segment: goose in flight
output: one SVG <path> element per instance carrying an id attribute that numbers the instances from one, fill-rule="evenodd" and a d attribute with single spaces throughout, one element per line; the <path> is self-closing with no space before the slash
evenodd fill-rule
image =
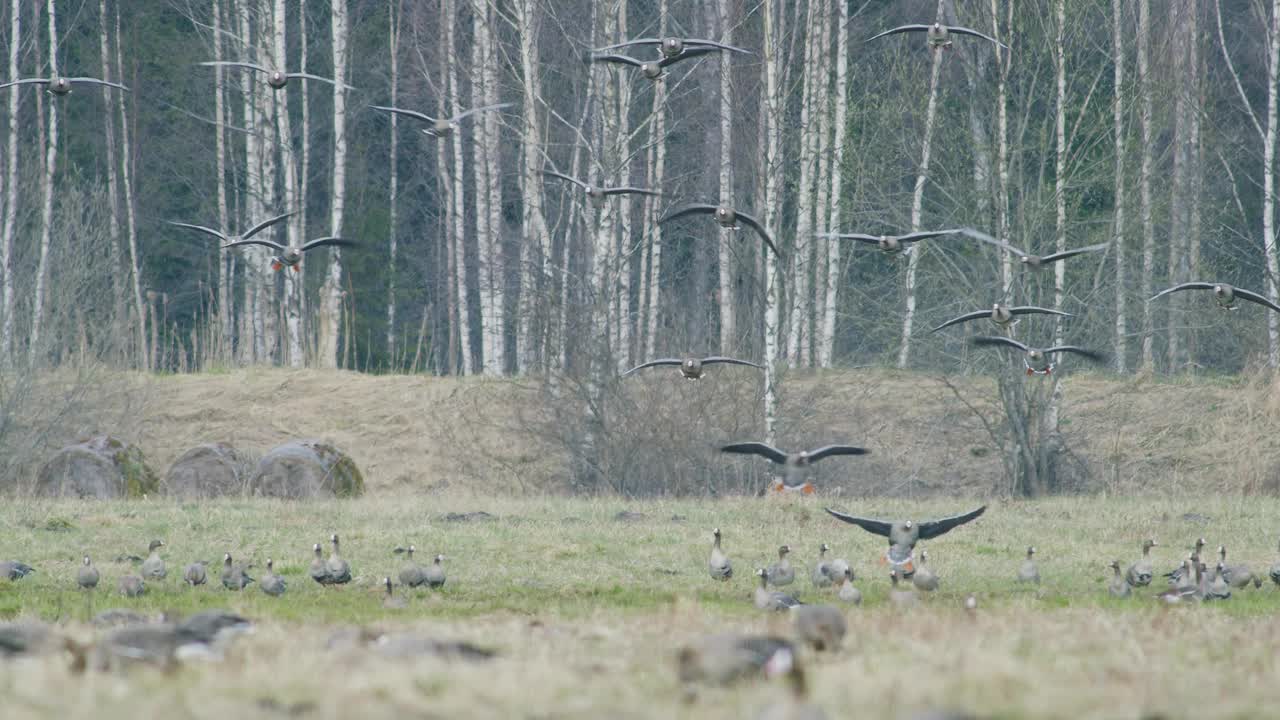
<path id="1" fill-rule="evenodd" d="M 949 48 L 954 44 L 951 35 L 956 34 L 973 36 L 987 40 L 1007 50 L 1008 46 L 989 36 L 975 30 L 960 26 L 951 26 L 936 22 L 932 24 L 911 24 L 900 26 L 873 36 L 866 41 L 869 42 L 889 35 L 913 32 L 925 32 L 930 49 Z"/>
<path id="2" fill-rule="evenodd" d="M 1240 299 L 1247 300 L 1280 312 L 1280 306 L 1260 294 L 1223 283 L 1197 282 L 1187 282 L 1161 291 L 1148 300 L 1148 303 L 1162 296 L 1175 292 L 1184 290 L 1199 289 L 1211 290 L 1220 309 L 1227 310 L 1236 310 L 1235 300 Z"/>
<path id="3" fill-rule="evenodd" d="M 661 196 L 660 192 L 631 186 L 611 188 L 593 186 L 576 178 L 553 171 L 544 170 L 543 174 L 550 177 L 554 177 L 568 182 L 582 188 L 586 196 L 594 207 L 602 207 L 607 197 L 611 195 L 638 194 L 653 196 Z"/>
<path id="4" fill-rule="evenodd" d="M 689 204 L 680 208 L 670 211 L 658 220 L 660 224 L 691 214 L 708 214 L 713 215 L 717 223 L 723 228 L 733 230 L 739 229 L 737 223 L 740 220 L 757 232 L 769 248 L 780 258 L 781 255 L 765 227 L 754 217 L 745 213 L 737 211 L 727 206 L 718 206 L 706 204 Z"/>
<path id="5" fill-rule="evenodd" d="M 295 215 L 297 211 L 293 211 L 265 220 L 253 226 L 247 231 L 239 235 L 228 235 L 214 229 L 204 226 L 174 221 L 166 221 L 168 224 L 197 231 L 215 238 L 224 243 L 233 243 L 247 240 L 267 228 Z"/>
<path id="6" fill-rule="evenodd" d="M 445 138 L 458 130 L 460 121 L 469 116 L 481 112 L 497 110 L 512 106 L 512 103 L 500 103 L 492 105 L 480 106 L 466 110 L 450 118 L 434 118 L 423 113 L 417 111 L 388 106 L 369 106 L 375 109 L 415 119 L 431 125 L 422 132 L 434 138 Z"/>
<path id="7" fill-rule="evenodd" d="M 979 517 L 985 512 L 986 506 L 984 505 L 974 510 L 960 515 L 918 523 L 910 519 L 903 521 L 892 521 L 857 517 L 828 508 L 824 509 L 832 516 L 844 522 L 855 525 L 873 534 L 888 538 L 889 547 L 884 560 L 905 578 L 910 578 L 914 572 L 913 551 L 918 541 L 936 538 Z"/>
<path id="8" fill-rule="evenodd" d="M 721 452 L 735 454 L 752 454 L 764 457 L 774 463 L 785 466 L 786 479 L 780 492 L 798 486 L 803 494 L 812 494 L 812 485 L 809 491 L 804 490 L 805 485 L 795 482 L 803 471 L 813 464 L 828 456 L 847 455 L 867 455 L 869 450 L 859 447 L 844 445 L 829 445 L 814 449 L 788 453 L 761 442 L 739 442 L 721 447 Z"/>
<path id="9" fill-rule="evenodd" d="M 673 37 L 663 38 L 639 38 L 625 42 L 600 48 L 593 49 L 592 53 L 602 53 L 637 46 L 656 46 L 663 58 L 680 58 L 687 51 L 704 48 L 708 51 L 727 51 L 748 54 L 753 54 L 748 50 L 728 45 L 709 40 Z"/>
<path id="10" fill-rule="evenodd" d="M 605 63 L 625 65 L 638 68 L 644 76 L 650 80 L 656 80 L 663 77 L 665 68 L 677 62 L 710 53 L 719 52 L 719 48 L 704 46 L 684 48 L 682 52 L 677 55 L 664 57 L 658 60 L 644 61 L 624 55 L 613 53 L 597 54 L 593 53 L 588 56 L 588 63 Z"/>
<path id="11" fill-rule="evenodd" d="M 72 86 L 76 84 L 93 84 L 116 88 L 129 92 L 129 88 L 121 84 L 88 77 L 53 77 L 51 78 L 31 78 L 15 80 L 0 84 L 0 89 L 27 84 L 38 84 L 45 85 L 47 91 L 57 96 L 66 96 L 72 91 Z"/>
<path id="12" fill-rule="evenodd" d="M 764 369 L 762 365 L 747 361 L 723 356 L 713 356 L 704 358 L 667 358 L 652 360 L 635 367 L 623 373 L 621 377 L 625 377 L 643 369 L 660 366 L 679 366 L 681 374 L 686 380 L 699 380 L 704 376 L 705 366 L 713 364 L 729 364 L 753 367 L 759 369 Z"/>
<path id="13" fill-rule="evenodd" d="M 1109 243 L 1101 243 L 1072 249 L 1043 256 L 1031 254 L 979 231 L 967 228 L 958 231 L 981 241 L 1001 248 L 1018 256 L 1020 262 L 1027 268 L 1038 269 L 1050 264 L 1083 254 L 1103 250 L 1108 247 Z"/>
<path id="14" fill-rule="evenodd" d="M 272 262 L 271 267 L 273 271 L 278 271 L 287 266 L 291 268 L 296 272 L 300 272 L 300 264 L 305 253 L 317 248 L 325 246 L 350 246 L 355 245 L 354 241 L 334 236 L 328 236 L 312 240 L 300 246 L 291 245 L 287 246 L 270 240 L 262 239 L 244 239 L 228 243 L 221 247 L 225 248 L 247 245 L 259 245 L 273 249 L 277 254 L 271 258 Z"/>
<path id="15" fill-rule="evenodd" d="M 957 229 L 947 229 L 943 230 L 914 232 L 902 235 L 882 235 L 878 236 L 858 233 L 819 233 L 816 237 L 829 238 L 848 239 L 860 242 L 877 245 L 882 251 L 892 254 L 898 253 L 905 249 L 905 245 L 924 240 L 959 233 Z"/>
<path id="16" fill-rule="evenodd" d="M 972 344 L 983 347 L 1003 345 L 1014 348 L 1023 352 L 1027 375 L 1047 375 L 1051 373 L 1055 366 L 1048 356 L 1060 353 L 1068 352 L 1077 354 L 1095 362 L 1103 362 L 1107 358 L 1104 353 L 1076 346 L 1059 346 L 1042 349 L 1030 347 L 1022 343 L 1007 337 L 999 336 L 979 336 L 971 339 Z"/>
<path id="17" fill-rule="evenodd" d="M 1021 306 L 1011 307 L 998 302 L 993 305 L 992 310 L 981 310 L 968 313 L 952 319 L 934 328 L 931 332 L 935 332 L 953 325 L 983 318 L 988 318 L 1001 329 L 1006 328 L 1017 322 L 1017 316 L 1027 314 L 1046 314 L 1067 317 L 1071 317 L 1071 313 L 1035 306 Z"/>
<path id="18" fill-rule="evenodd" d="M 285 88 L 289 79 L 301 78 L 319 81 L 353 90 L 357 89 L 344 83 L 338 83 L 336 80 L 308 73 L 294 72 L 288 72 L 281 70 L 269 69 L 256 64 L 237 61 L 203 61 L 198 65 L 214 67 L 220 66 L 225 67 L 236 67 L 248 69 L 266 76 L 266 82 L 272 89 L 279 90 Z"/>

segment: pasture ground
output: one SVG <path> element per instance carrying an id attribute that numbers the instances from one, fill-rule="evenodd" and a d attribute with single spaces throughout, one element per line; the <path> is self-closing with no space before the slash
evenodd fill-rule
<path id="1" fill-rule="evenodd" d="M 851 631 L 841 652 L 808 661 L 813 698 L 833 717 L 907 717 L 930 708 L 964 709 L 984 717 L 1261 717 L 1280 707 L 1280 590 L 1270 583 L 1215 605 L 1160 607 L 1153 587 L 1124 602 L 1107 596 L 1108 560 L 1135 560 L 1142 537 L 1155 536 L 1157 568 L 1172 567 L 1197 536 L 1228 545 L 1231 559 L 1263 572 L 1277 560 L 1280 501 L 1258 498 L 1062 498 L 1033 502 L 993 502 L 982 519 L 926 544 L 943 589 L 906 614 L 886 606 L 887 579 L 877 562 L 885 541 L 826 516 L 824 501 L 865 516 L 931 518 L 970 509 L 971 500 L 842 499 L 637 501 L 499 497 L 453 489 L 436 495 L 317 503 L 236 501 L 178 504 L 163 499 L 134 502 L 6 501 L 0 508 L 0 553 L 36 565 L 38 573 L 15 583 L 0 582 L 0 618 L 43 617 L 87 641 L 96 633 L 85 621 L 91 611 L 124 606 L 146 611 L 230 608 L 259 622 L 257 633 L 237 640 L 222 663 L 190 663 L 174 673 L 72 674 L 61 657 L 0 664 L 4 718 L 352 718 L 743 718 L 786 695 L 780 683 L 701 689 L 696 702 L 686 704 L 673 672 L 674 650 L 690 638 L 726 630 L 790 632 L 785 618 L 758 613 L 751 604 L 752 569 L 773 559 L 778 544 L 790 543 L 800 570 L 793 590 L 806 602 L 826 597 L 809 586 L 808 570 L 822 541 L 853 564 L 866 600 L 847 612 Z M 331 631 L 349 625 L 418 630 L 443 639 L 465 639 L 499 651 L 492 662 L 388 661 L 364 651 L 326 651 Z M 210 571 L 211 585 L 191 590 L 180 585 L 181 566 L 192 559 L 218 560 L 225 551 L 262 567 L 270 556 L 291 586 L 284 598 L 224 591 Z M 391 549 L 414 542 L 423 561 L 438 552 L 447 555 L 448 582 L 442 591 L 413 591 L 407 610 L 384 610 L 378 582 L 404 562 Z M 114 593 L 117 578 L 134 568 L 119 555 L 143 555 L 150 538 L 165 539 L 169 578 L 135 601 Z M 306 576 L 311 546 L 338 531 L 356 579 L 343 589 L 320 588 Z M 712 582 L 704 568 L 713 527 L 721 527 L 736 573 L 729 583 Z M 102 586 L 91 599 L 74 588 L 75 565 L 87 551 L 103 574 Z M 1037 545 L 1044 584 L 1034 590 L 1012 582 L 1027 545 Z M 448 513 L 489 512 L 491 519 L 449 521 Z M 959 606 L 970 591 L 980 599 L 972 619 Z"/>

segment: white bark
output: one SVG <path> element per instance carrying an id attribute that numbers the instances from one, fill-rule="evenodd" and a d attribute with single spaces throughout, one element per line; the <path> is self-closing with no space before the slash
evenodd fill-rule
<path id="1" fill-rule="evenodd" d="M 543 141 L 539 111 L 542 101 L 537 39 L 541 20 L 536 0 L 519 0 L 516 7 L 520 49 L 523 100 L 521 153 L 522 161 L 521 189 L 523 202 L 522 225 L 524 242 L 538 257 L 524 259 L 521 264 L 521 313 L 517 339 L 518 371 L 524 373 L 544 359 L 551 304 L 541 300 L 549 296 L 552 271 L 550 238 L 545 215 L 543 189 L 540 173 L 543 155 Z M 535 329 L 540 330 L 541 336 L 535 335 Z"/>
<path id="2" fill-rule="evenodd" d="M 1127 297 L 1125 243 L 1125 132 L 1123 96 L 1124 65 L 1123 24 L 1124 0 L 1113 0 L 1113 57 L 1114 69 L 1113 124 L 1115 163 L 1115 200 L 1113 246 L 1115 265 L 1115 332 L 1113 350 L 1116 373 L 1125 373 L 1127 363 L 1126 303 Z"/>
<path id="3" fill-rule="evenodd" d="M 12 348 L 14 328 L 14 301 L 12 266 L 12 251 L 17 209 L 17 162 L 19 127 L 18 116 L 21 93 L 16 91 L 9 92 L 8 105 L 8 137 L 3 232 L 0 236 L 0 367 L 8 366 L 13 360 Z M 8 77 L 14 78 L 19 77 L 18 61 L 21 44 L 21 0 L 12 0 L 10 10 L 11 14 Z"/>
<path id="4" fill-rule="evenodd" d="M 734 202 L 732 163 L 733 159 L 733 105 L 735 101 L 732 85 L 732 53 L 723 52 L 719 54 L 719 120 L 720 142 L 719 177 L 719 204 L 733 208 Z M 732 254 L 733 238 L 730 230 L 722 229 L 718 233 L 719 304 L 720 353 L 731 356 L 735 354 L 736 332 L 736 300 L 734 291 Z M 718 0 L 718 21 L 720 29 L 720 42 L 732 45 L 732 32 L 734 24 L 730 16 L 730 0 Z"/>
<path id="5" fill-rule="evenodd" d="M 296 211 L 298 178 L 294 160 L 287 90 L 273 93 L 275 102 L 277 145 L 284 184 L 284 210 Z M 300 274 L 289 269 L 283 272 L 285 290 L 284 305 L 287 345 L 287 361 L 291 367 L 298 368 L 303 366 L 305 357 L 302 344 L 299 299 L 302 292 Z M 288 63 L 286 37 L 287 17 L 285 0 L 275 0 L 273 46 L 272 58 L 275 67 L 286 67 Z M 297 215 L 285 222 L 287 241 L 290 246 L 300 245 L 302 230 Z"/>
<path id="6" fill-rule="evenodd" d="M 111 277 L 113 306 L 113 331 L 118 333 L 125 323 L 127 315 L 121 275 L 122 262 L 119 209 L 118 167 L 116 163 L 116 141 L 113 114 L 107 111 L 103 116 L 106 143 L 108 194 L 108 231 L 110 243 L 110 266 L 107 271 Z M 99 0 L 100 63 L 102 70 L 102 79 L 110 81 L 113 76 L 109 40 L 106 0 Z M 103 108 L 111 108 L 111 96 L 115 89 L 108 86 L 102 86 Z"/>
<path id="7" fill-rule="evenodd" d="M 453 155 L 453 165 L 452 192 L 454 225 L 452 243 L 455 260 L 455 280 L 457 301 L 459 350 L 461 354 L 460 374 L 469 375 L 473 373 L 473 360 L 470 341 L 470 320 L 465 247 L 466 243 L 465 226 L 463 149 L 461 135 L 456 132 L 451 135 Z M 457 58 L 456 28 L 457 24 L 457 0 L 443 0 L 445 29 L 446 58 Z M 449 116 L 455 116 L 461 112 L 460 91 L 457 73 L 457 62 L 448 61 L 448 86 Z M 440 140 L 439 152 L 444 150 L 444 140 Z"/>
<path id="8" fill-rule="evenodd" d="M 487 124 L 479 117 L 475 117 L 472 148 L 472 168 L 474 187 L 474 206 L 481 350 L 478 369 L 481 374 L 492 374 L 494 370 L 494 302 L 491 270 L 493 262 L 493 236 L 496 230 L 490 227 L 490 184 L 487 148 L 490 142 Z M 485 103 L 485 81 L 488 77 L 483 68 L 486 61 L 487 29 L 486 0 L 471 0 L 473 34 L 469 67 L 471 75 L 471 106 L 479 106 Z"/>
<path id="9" fill-rule="evenodd" d="M 922 202 L 930 164 L 933 131 L 935 125 L 940 72 L 943 50 L 933 50 L 929 93 L 926 112 L 921 162 L 915 183 L 911 211 L 911 232 L 919 231 L 922 220 Z M 898 367 L 905 368 L 909 361 L 911 336 L 916 306 L 915 288 L 920 249 L 915 243 L 903 253 L 908 257 L 904 283 L 906 306 L 904 311 Z M 942 21 L 944 0 L 939 0 L 936 14 L 938 21 Z"/>
<path id="10" fill-rule="evenodd" d="M 835 168 L 831 173 L 830 208 L 827 224 L 829 232 L 839 232 L 841 223 L 841 203 L 848 102 L 848 57 L 849 15 L 848 2 L 836 2 L 838 13 L 835 25 L 836 41 L 836 63 L 833 156 L 831 162 Z M 831 368 L 834 360 L 834 346 L 841 261 L 841 248 L 839 239 L 832 238 L 827 240 L 827 271 L 820 347 L 818 362 L 822 368 Z"/>
<path id="11" fill-rule="evenodd" d="M 132 173 L 132 158 L 129 127 L 124 92 L 115 92 L 115 96 L 121 124 L 122 172 L 121 178 L 122 182 L 128 246 L 133 296 L 136 316 L 136 328 L 138 335 L 138 346 L 142 358 L 150 357 L 146 336 L 145 319 L 145 311 L 140 273 L 140 256 L 138 250 L 135 211 L 133 196 Z M 121 35 L 121 26 L 119 8 L 117 5 L 115 19 L 115 48 L 117 72 L 120 77 L 125 76 L 120 39 Z"/>
<path id="12" fill-rule="evenodd" d="M 635 256 L 632 252 L 632 209 L 633 195 L 624 195 L 616 198 L 618 229 L 614 251 L 617 261 L 610 265 L 616 287 L 613 314 L 610 323 L 615 332 L 615 341 L 612 355 L 620 373 L 624 371 L 631 365 L 631 353 L 633 318 L 630 308 L 631 292 L 631 263 Z M 632 93 L 620 88 L 617 94 L 615 138 L 612 140 L 619 166 L 618 182 L 623 185 L 633 185 L 631 179 L 632 155 L 630 151 L 630 106 Z M 628 0 L 617 0 L 617 37 L 628 38 L 627 20 Z"/>
<path id="13" fill-rule="evenodd" d="M 645 342 L 644 353 L 647 357 L 654 357 L 656 351 L 658 330 L 660 324 L 661 304 L 662 231 L 658 222 L 660 211 L 658 201 L 653 198 L 646 198 L 646 229 L 649 257 L 646 283 L 647 289 L 647 301 Z M 662 188 L 665 174 L 666 145 L 663 141 L 666 130 L 666 83 L 658 82 L 654 86 L 649 154 L 650 159 L 647 188 Z M 667 31 L 668 11 L 668 0 L 659 0 L 659 37 L 664 37 Z"/>
<path id="14" fill-rule="evenodd" d="M 780 228 L 783 158 L 781 154 L 781 132 L 785 108 L 778 78 L 783 55 L 780 45 L 781 35 L 775 27 L 777 9 L 774 0 L 764 0 L 763 15 L 763 41 L 764 105 L 763 119 L 766 139 L 764 169 L 765 183 L 763 224 L 775 238 Z M 776 443 L 777 393 L 781 381 L 778 375 L 779 300 L 777 296 L 777 259 L 772 252 L 765 252 L 765 274 L 764 351 L 764 405 L 765 443 Z"/>
<path id="15" fill-rule="evenodd" d="M 1154 226 L 1152 214 L 1151 179 L 1153 161 L 1152 138 L 1153 107 L 1148 55 L 1150 28 L 1150 0 L 1138 0 L 1137 75 L 1140 100 L 1139 120 L 1142 140 L 1140 182 L 1140 213 L 1143 232 L 1143 258 L 1142 275 L 1140 280 L 1141 296 L 1145 299 L 1151 296 L 1154 265 Z M 1153 320 L 1151 303 L 1143 303 L 1143 331 L 1141 358 L 1139 368 L 1141 372 L 1151 372 L 1153 368 Z"/>
<path id="16" fill-rule="evenodd" d="M 45 151 L 45 168 L 43 178 L 40 246 L 32 303 L 32 319 L 29 338 L 29 358 L 33 364 L 38 357 L 46 279 L 48 274 L 48 257 L 51 240 L 54 182 L 58 144 L 58 114 L 59 102 L 50 102 L 47 144 Z M 56 13 L 54 0 L 48 0 L 47 10 L 48 16 L 49 53 L 48 59 L 51 76 L 58 77 L 58 38 L 56 26 Z"/>
<path id="17" fill-rule="evenodd" d="M 390 367 L 398 367 L 395 354 L 396 316 L 397 223 L 398 177 L 398 115 L 390 112 L 390 148 L 389 155 L 390 171 L 388 207 L 389 216 L 388 241 L 389 251 L 386 344 L 387 362 Z M 390 64 L 390 105 L 397 108 L 399 82 L 398 59 L 401 8 L 399 0 L 389 0 L 389 22 L 388 32 Z"/>
<path id="18" fill-rule="evenodd" d="M 347 80 L 348 40 L 347 0 L 331 0 L 331 27 L 334 81 L 333 96 L 333 133 L 334 137 L 330 225 L 331 235 L 341 235 L 345 209 L 347 140 L 346 135 L 346 93 L 344 84 Z M 318 363 L 321 367 L 336 368 L 338 364 L 338 337 L 340 329 L 342 296 L 341 282 L 342 270 L 340 249 L 330 248 L 330 263 L 327 276 L 321 290 L 321 321 Z"/>
<path id="19" fill-rule="evenodd" d="M 1065 0 L 1056 0 L 1055 70 L 1056 74 L 1055 131 L 1056 147 L 1054 192 L 1056 213 L 1056 252 L 1066 251 L 1066 204 L 1065 200 L 1066 146 L 1065 112 L 1066 92 L 1065 53 Z M 1065 262 L 1058 262 L 1054 264 L 1054 308 L 1061 311 L 1064 297 L 1065 283 Z M 1055 316 L 1054 346 L 1063 345 L 1061 316 Z M 1050 410 L 1056 414 L 1056 403 L 1052 403 Z"/>
<path id="20" fill-rule="evenodd" d="M 1188 172 L 1190 93 L 1194 91 L 1191 85 L 1193 75 L 1188 53 L 1189 47 L 1194 41 L 1187 31 L 1196 11 L 1184 0 L 1171 9 L 1172 22 L 1170 50 L 1174 58 L 1172 64 L 1175 79 L 1174 128 L 1172 148 L 1173 162 L 1172 181 L 1170 185 L 1169 239 L 1167 259 L 1167 281 L 1171 285 L 1186 281 L 1182 272 L 1189 243 L 1188 232 L 1189 221 Z M 1176 372 L 1182 361 L 1181 333 L 1180 328 L 1182 299 L 1180 292 L 1170 295 L 1166 304 L 1166 355 L 1169 372 Z"/>
<path id="21" fill-rule="evenodd" d="M 791 267 L 789 330 L 787 341 L 787 354 L 790 367 L 801 367 L 805 364 L 806 350 L 810 339 L 804 335 L 811 306 L 810 288 L 809 284 L 814 188 L 817 153 L 816 125 L 812 125 L 817 81 L 816 58 L 817 42 L 806 42 L 803 66 L 801 109 L 799 123 L 800 150 L 798 159 L 800 164 L 797 194 L 797 216 Z M 817 28 L 816 8 L 821 0 L 811 0 L 807 8 L 806 23 L 806 36 L 812 38 Z"/>
<path id="22" fill-rule="evenodd" d="M 244 190 L 241 208 L 242 216 L 238 222 L 242 227 L 262 216 L 262 195 L 260 190 L 262 141 L 259 135 L 260 129 L 257 95 L 253 73 L 240 72 L 240 86 L 243 103 L 243 119 L 245 150 Z M 265 347 L 263 309 L 260 302 L 267 254 L 264 248 L 253 246 L 244 251 L 243 260 L 244 273 L 241 332 L 240 337 L 241 363 L 251 364 L 266 357 Z M 239 0 L 238 20 L 243 48 L 253 48 L 251 17 L 253 13 L 249 0 Z"/>
<path id="23" fill-rule="evenodd" d="M 476 141 L 478 145 L 476 172 L 477 183 L 480 183 L 482 165 L 484 186 L 477 188 L 477 212 L 486 214 L 482 227 L 477 221 L 477 237 L 481 254 L 480 268 L 481 273 L 482 333 L 484 340 L 483 373 L 490 375 L 500 375 L 504 373 L 506 355 L 505 348 L 504 317 L 505 273 L 503 263 L 503 227 L 501 217 L 501 170 L 499 166 L 500 136 L 500 115 L 494 111 L 476 118 Z M 472 103 L 489 105 L 498 103 L 497 56 L 494 34 L 497 18 L 492 12 L 490 0 L 473 0 L 473 16 L 477 23 L 474 43 L 480 59 L 473 71 L 481 81 L 478 87 L 473 81 Z"/>
<path id="24" fill-rule="evenodd" d="M 829 209 L 831 205 L 831 178 L 838 173 L 830 153 L 832 122 L 830 89 L 832 57 L 830 52 L 831 40 L 831 9 L 829 3 L 823 1 L 818 17 L 820 31 L 817 40 L 815 73 L 818 80 L 816 106 L 818 117 L 818 160 L 814 230 L 823 229 L 822 223 L 829 220 Z M 805 348 L 812 347 L 813 357 L 805 364 L 822 366 L 823 349 L 821 331 L 825 327 L 827 288 L 827 280 L 830 270 L 830 240 L 814 241 L 815 266 L 813 270 L 812 312 L 807 314 L 805 322 L 805 336 L 812 339 Z"/>
<path id="25" fill-rule="evenodd" d="M 1007 82 L 1013 54 L 1004 55 L 1002 48 L 996 44 L 993 51 L 997 65 L 997 166 L 998 184 L 996 201 L 997 239 L 1007 242 L 1009 234 L 1009 198 L 1010 168 L 1008 148 Z M 1009 303 L 1012 287 L 1012 254 L 1000 251 L 1001 298 L 1004 302 Z M 992 36 L 1000 41 L 999 16 L 997 0 L 991 0 L 991 8 L 993 25 Z M 1011 20 L 1013 0 L 1009 2 L 1009 17 Z"/>
<path id="26" fill-rule="evenodd" d="M 1267 112 L 1266 133 L 1264 139 L 1264 169 L 1263 237 L 1267 276 L 1266 289 L 1267 297 L 1274 302 L 1280 301 L 1280 283 L 1276 282 L 1280 274 L 1280 259 L 1277 254 L 1274 220 L 1275 192 L 1275 157 L 1276 149 L 1278 92 L 1277 81 L 1280 68 L 1280 0 L 1272 0 L 1271 22 L 1268 32 L 1269 53 L 1267 70 L 1268 74 Z M 1273 369 L 1280 365 L 1280 317 L 1275 313 L 1268 313 L 1268 364 Z"/>
<path id="27" fill-rule="evenodd" d="M 279 147 L 276 124 L 274 114 L 276 109 L 275 92 L 256 77 L 253 85 L 261 115 L 263 138 L 260 157 L 261 165 L 259 185 L 261 193 L 261 203 L 267 212 L 273 213 L 278 210 L 276 179 L 276 154 Z M 257 302 L 261 310 L 262 324 L 263 352 L 259 359 L 270 363 L 276 362 L 281 336 L 281 311 L 283 307 L 277 296 L 275 272 L 264 273 L 264 281 L 257 292 Z M 257 57 L 270 58 L 274 55 L 273 37 L 274 33 L 272 0 L 260 0 L 258 10 L 260 26 L 258 36 Z M 280 242 L 279 225 L 263 233 Z"/>
<path id="28" fill-rule="evenodd" d="M 226 176 L 226 149 L 225 124 L 226 110 L 224 101 L 225 87 L 225 70 L 218 65 L 215 69 L 215 135 L 216 191 L 218 208 L 219 230 L 225 234 L 229 231 L 229 215 Z M 228 272 L 228 252 L 218 248 L 218 309 L 222 345 L 220 351 L 226 353 L 232 346 L 234 334 L 231 285 L 232 277 Z M 212 17 L 214 52 L 214 61 L 222 61 L 223 40 L 221 27 L 222 13 L 220 0 L 212 0 Z"/>
<path id="29" fill-rule="evenodd" d="M 305 78 L 299 78 L 301 127 L 301 167 L 298 178 L 298 184 L 297 225 L 300 229 L 301 237 L 306 238 L 308 234 L 308 183 L 310 167 L 310 140 L 309 81 Z M 315 344 L 314 328 L 310 327 L 313 321 L 308 310 L 308 297 L 306 289 L 307 264 L 301 266 L 298 301 L 302 329 L 301 333 L 304 345 L 304 353 L 311 352 L 314 358 Z M 308 52 L 309 34 L 307 20 L 307 8 L 305 4 L 299 8 L 299 72 L 308 73 Z"/>

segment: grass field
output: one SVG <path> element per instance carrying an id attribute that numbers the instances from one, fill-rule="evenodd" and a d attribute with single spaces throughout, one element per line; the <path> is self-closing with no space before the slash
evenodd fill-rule
<path id="1" fill-rule="evenodd" d="M 925 709 L 960 708 L 985 717 L 1259 717 L 1280 704 L 1280 590 L 1269 584 L 1214 605 L 1161 608 L 1148 591 L 1124 602 L 1107 596 L 1108 560 L 1132 561 L 1144 536 L 1157 537 L 1156 567 L 1172 567 L 1198 535 L 1228 546 L 1233 560 L 1265 572 L 1276 559 L 1280 501 L 1253 499 L 1061 499 L 993 504 L 979 521 L 926 544 L 943 589 L 917 609 L 899 613 L 885 603 L 888 581 L 877 563 L 885 541 L 825 516 L 820 499 L 632 502 L 567 499 L 504 499 L 452 491 L 436 497 L 286 504 L 266 501 L 93 503 L 24 500 L 0 506 L 0 554 L 30 562 L 38 573 L 15 583 L 0 582 L 0 616 L 54 619 L 82 640 L 91 640 L 89 601 L 73 585 L 78 558 L 88 551 L 104 576 L 91 610 L 120 606 L 149 611 L 228 607 L 260 622 L 257 633 L 237 640 L 222 663 L 187 665 L 173 675 L 147 670 L 124 674 L 71 674 L 63 657 L 0 664 L 3 717 L 306 717 L 743 718 L 786 695 L 779 683 L 700 691 L 697 702 L 686 703 L 674 674 L 673 654 L 688 639 L 726 630 L 790 632 L 786 618 L 761 614 L 751 605 L 752 569 L 769 561 L 780 543 L 791 543 L 799 569 L 794 591 L 807 602 L 825 599 L 809 585 L 807 571 L 822 541 L 852 562 L 866 600 L 848 613 L 850 633 L 839 654 L 807 660 L 813 698 L 833 717 L 910 717 Z M 499 652 L 492 662 L 388 661 L 366 651 L 326 651 L 331 631 L 351 625 L 420 630 L 442 639 L 466 639 Z M 218 560 L 224 551 L 262 566 L 270 556 L 291 585 L 284 598 L 224 591 L 212 570 L 210 585 L 190 591 L 178 582 L 183 564 L 194 559 Z M 414 591 L 405 610 L 383 609 L 378 582 L 402 566 L 392 547 L 416 543 L 421 561 L 443 552 L 449 577 L 443 591 Z M 143 555 L 150 538 L 165 539 L 169 578 L 135 601 L 114 593 L 117 578 L 133 569 L 121 554 Z M 970 500 L 872 500 L 832 502 L 857 515 L 926 519 L 970 509 Z M 311 545 L 338 531 L 356 579 L 341 589 L 323 589 L 307 577 Z M 704 572 L 713 527 L 721 527 L 736 571 L 731 583 L 715 583 Z M 1037 545 L 1044 583 L 1037 589 L 1016 586 L 1012 579 L 1028 544 Z M 446 514 L 486 511 L 493 519 L 451 523 Z M 976 618 L 960 610 L 970 591 L 980 599 Z"/>

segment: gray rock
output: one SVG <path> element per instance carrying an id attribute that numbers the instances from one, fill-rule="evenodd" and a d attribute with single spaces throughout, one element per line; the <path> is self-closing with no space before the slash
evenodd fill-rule
<path id="1" fill-rule="evenodd" d="M 361 495 L 364 490 L 363 476 L 352 459 L 332 445 L 321 440 L 300 440 L 283 444 L 269 451 L 259 462 L 249 484 L 249 493 L 258 496 L 298 499 L 329 497 L 349 497 Z"/>
<path id="2" fill-rule="evenodd" d="M 36 495 L 45 497 L 116 498 L 134 498 L 156 493 L 160 487 L 158 477 L 147 464 L 143 452 L 136 446 L 107 435 L 99 435 L 59 450 L 39 471 L 35 488 Z"/>
<path id="3" fill-rule="evenodd" d="M 253 472 L 253 467 L 248 459 L 227 443 L 217 442 L 199 445 L 187 451 L 172 464 L 164 480 L 164 489 L 167 494 L 186 500 L 191 500 L 243 494 L 248 486 L 247 482 Z"/>

